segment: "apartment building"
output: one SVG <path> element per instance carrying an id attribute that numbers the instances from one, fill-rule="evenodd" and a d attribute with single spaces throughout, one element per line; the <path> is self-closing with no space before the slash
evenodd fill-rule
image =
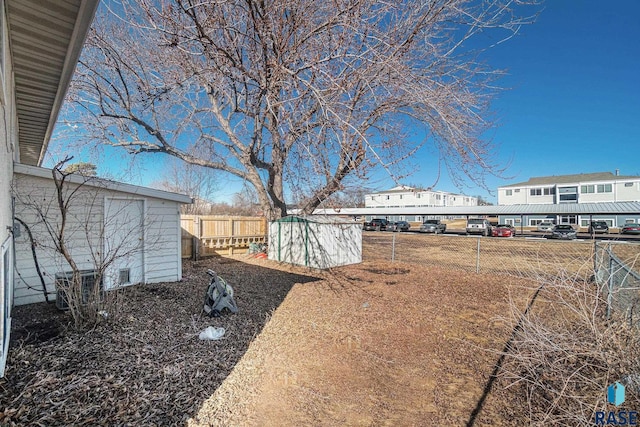
<path id="1" fill-rule="evenodd" d="M 607 203 L 640 202 L 640 176 L 622 176 L 617 170 L 615 173 L 607 172 L 590 173 L 541 177 L 532 177 L 528 181 L 504 186 L 498 188 L 498 205 L 503 206 L 517 205 Z M 635 222 L 640 221 L 640 213 L 636 215 L 612 215 L 600 217 L 573 215 L 539 217 L 529 216 L 529 226 L 533 226 L 544 220 L 552 220 L 557 223 L 575 224 L 582 226 L 588 226 L 590 220 L 603 220 L 613 227 L 629 222 Z M 504 218 L 509 222 L 512 218 Z"/>
<path id="2" fill-rule="evenodd" d="M 460 206 L 478 206 L 478 198 L 470 196 L 440 191 L 418 189 L 406 186 L 398 186 L 389 190 L 365 195 L 365 208 L 393 208 L 416 207 Z"/>
<path id="3" fill-rule="evenodd" d="M 584 203 L 613 202 L 623 202 L 640 201 L 640 176 L 622 176 L 617 173 L 605 172 L 531 178 L 527 181 L 498 188 L 498 205 L 537 204 Z"/>

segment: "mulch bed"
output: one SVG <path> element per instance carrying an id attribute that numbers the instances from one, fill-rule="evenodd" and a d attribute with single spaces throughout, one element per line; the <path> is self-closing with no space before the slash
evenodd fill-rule
<path id="1" fill-rule="evenodd" d="M 261 331 L 273 310 L 278 307 L 294 284 L 318 280 L 312 275 L 299 274 L 285 269 L 270 269 L 267 261 L 250 264 L 227 258 L 212 258 L 194 263 L 185 262 L 182 282 L 133 286 L 116 295 L 117 305 L 106 320 L 89 332 L 77 332 L 69 327 L 70 315 L 55 308 L 55 304 L 38 304 L 14 307 L 11 345 L 5 377 L 0 380 L 0 425 L 137 425 L 184 425 L 188 419 L 196 414 L 201 404 L 218 388 L 247 350 L 249 344 Z M 210 318 L 202 314 L 203 302 L 209 279 L 205 272 L 209 268 L 214 270 L 234 288 L 239 314 Z M 203 341 L 198 338 L 198 333 L 210 325 L 225 328 L 225 335 L 220 341 Z"/>

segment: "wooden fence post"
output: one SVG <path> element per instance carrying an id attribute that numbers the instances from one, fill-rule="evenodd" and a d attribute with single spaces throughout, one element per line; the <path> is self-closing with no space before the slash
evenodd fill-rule
<path id="1" fill-rule="evenodd" d="M 193 260 L 196 261 L 199 259 L 201 242 L 201 221 L 200 217 L 196 215 L 194 218 L 194 226 L 193 237 L 192 254 Z"/>
<path id="2" fill-rule="evenodd" d="M 229 218 L 229 224 L 228 237 L 229 247 L 228 251 L 229 255 L 233 255 L 234 243 L 234 238 L 233 240 L 234 232 L 234 222 L 233 218 Z"/>

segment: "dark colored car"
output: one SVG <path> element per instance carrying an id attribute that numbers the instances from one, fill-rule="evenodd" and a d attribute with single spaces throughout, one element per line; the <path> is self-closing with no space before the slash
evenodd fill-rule
<path id="1" fill-rule="evenodd" d="M 410 224 L 406 221 L 398 221 L 392 224 L 393 225 L 388 226 L 388 230 L 393 231 L 400 231 L 400 232 L 404 231 L 408 231 L 410 227 Z"/>
<path id="2" fill-rule="evenodd" d="M 385 219 L 379 218 L 375 218 L 370 221 L 364 223 L 363 229 L 369 231 L 373 230 L 376 231 L 385 231 L 388 225 L 388 221 Z"/>
<path id="3" fill-rule="evenodd" d="M 516 233 L 515 229 L 512 225 L 508 224 L 497 224 L 496 226 L 492 228 L 492 236 L 495 237 L 514 237 Z"/>
<path id="4" fill-rule="evenodd" d="M 426 220 L 421 224 L 419 232 L 424 233 L 436 233 L 434 234 L 443 233 L 446 231 L 446 225 L 439 220 Z"/>
<path id="5" fill-rule="evenodd" d="M 565 224 L 561 224 L 554 226 L 549 237 L 550 238 L 555 239 L 572 240 L 577 238 L 577 233 L 575 229 L 571 225 Z"/>
<path id="6" fill-rule="evenodd" d="M 640 234 L 640 224 L 636 223 L 627 223 L 621 228 L 620 233 L 623 234 Z"/>
<path id="7" fill-rule="evenodd" d="M 609 229 L 608 224 L 604 221 L 592 221 L 588 229 L 589 234 L 590 233 L 608 233 Z"/>

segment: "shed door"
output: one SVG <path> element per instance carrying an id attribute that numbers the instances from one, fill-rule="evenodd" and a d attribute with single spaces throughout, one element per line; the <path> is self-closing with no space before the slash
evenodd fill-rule
<path id="1" fill-rule="evenodd" d="M 109 264 L 105 272 L 104 283 L 106 289 L 140 283 L 144 280 L 143 262 L 144 256 L 144 231 L 143 226 L 144 200 L 106 199 L 105 208 L 105 249 L 104 258 Z"/>

